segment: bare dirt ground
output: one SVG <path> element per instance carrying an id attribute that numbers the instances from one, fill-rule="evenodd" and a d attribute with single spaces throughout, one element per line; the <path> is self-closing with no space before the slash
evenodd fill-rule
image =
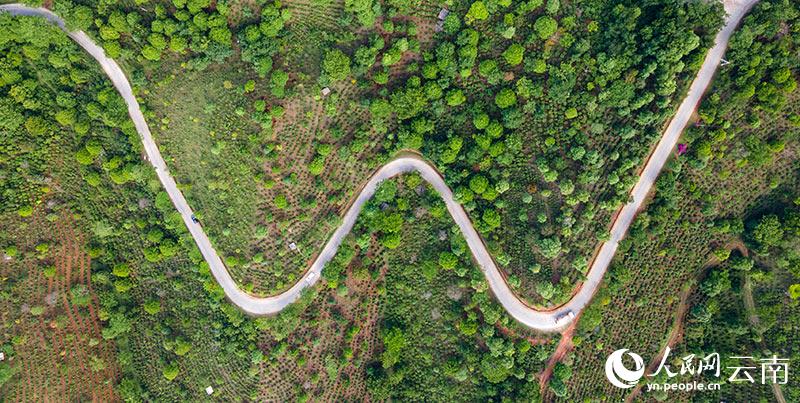
<path id="1" fill-rule="evenodd" d="M 546 367 L 539 376 L 540 382 L 540 389 L 544 391 L 557 363 L 564 359 L 564 358 L 574 347 L 573 338 L 579 318 L 576 318 L 570 325 L 570 326 L 561 333 L 562 337 L 553 354 L 548 361 Z"/>

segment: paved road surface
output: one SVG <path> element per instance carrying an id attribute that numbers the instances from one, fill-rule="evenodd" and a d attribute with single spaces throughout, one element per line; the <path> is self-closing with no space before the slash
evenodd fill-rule
<path id="1" fill-rule="evenodd" d="M 701 67 L 688 92 L 658 143 L 633 189 L 630 201 L 619 212 L 612 226 L 610 239 L 603 243 L 590 268 L 586 280 L 576 295 L 566 304 L 558 308 L 555 312 L 563 312 L 570 310 L 577 313 L 589 303 L 613 258 L 619 243 L 623 239 L 635 216 L 642 206 L 654 183 L 676 145 L 681 134 L 705 91 L 708 87 L 725 52 L 729 39 L 743 17 L 758 0 L 725 0 L 724 5 L 728 14 L 725 24 L 715 38 L 715 44 L 709 51 Z"/>
<path id="2" fill-rule="evenodd" d="M 144 149 L 150 162 L 154 167 L 158 177 L 210 267 L 213 275 L 231 302 L 251 315 L 264 315 L 277 313 L 299 298 L 304 289 L 316 283 L 325 264 L 333 258 L 341 242 L 351 230 L 364 204 L 371 198 L 381 181 L 403 173 L 415 171 L 431 184 L 444 200 L 449 211 L 462 233 L 476 261 L 483 272 L 495 297 L 511 316 L 526 326 L 539 331 L 552 332 L 565 328 L 571 321 L 566 315 L 577 314 L 590 302 L 614 255 L 619 242 L 624 236 L 677 142 L 693 111 L 710 82 L 723 55 L 730 37 L 739 21 L 756 0 L 726 0 L 725 5 L 729 15 L 725 26 L 717 35 L 715 46 L 710 50 L 688 93 L 658 144 L 633 190 L 631 201 L 622 208 L 612 227 L 610 239 L 602 245 L 588 273 L 587 279 L 569 302 L 551 311 L 538 311 L 524 304 L 511 290 L 461 205 L 456 202 L 452 192 L 434 167 L 418 156 L 402 156 L 381 167 L 369 180 L 346 213 L 341 223 L 304 276 L 289 290 L 273 297 L 255 297 L 238 288 L 201 226 L 192 221 L 192 211 L 170 174 L 146 123 L 128 80 L 119 65 L 112 59 L 82 31 L 66 32 L 70 37 L 96 59 L 127 104 L 129 113 L 142 140 Z M 63 20 L 48 10 L 28 7 L 20 4 L 7 4 L 0 7 L 14 15 L 36 16 L 46 18 L 66 31 Z"/>

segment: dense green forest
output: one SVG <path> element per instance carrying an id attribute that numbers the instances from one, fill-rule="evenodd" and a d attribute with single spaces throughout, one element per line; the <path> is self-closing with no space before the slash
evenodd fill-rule
<path id="1" fill-rule="evenodd" d="M 254 319 L 227 302 L 143 153 L 125 104 L 95 62 L 59 29 L 38 18 L 0 15 L 0 105 L 0 350 L 11 359 L 0 362 L 0 400 L 123 400 L 127 401 L 292 400 L 573 401 L 625 397 L 604 380 L 602 365 L 611 350 L 639 345 L 643 357 L 656 357 L 675 322 L 685 332 L 676 350 L 796 357 L 799 288 L 797 167 L 800 8 L 790 0 L 762 0 L 734 35 L 722 66 L 682 140 L 689 152 L 672 160 L 659 178 L 654 199 L 635 221 L 592 305 L 582 314 L 564 356 L 551 360 L 560 336 L 536 334 L 512 320 L 495 300 L 440 198 L 415 174 L 383 183 L 316 286 L 279 315 Z M 671 0 L 491 0 L 434 2 L 426 0 L 219 0 L 53 1 L 38 2 L 96 40 L 125 69 L 170 169 L 236 281 L 249 292 L 268 296 L 287 289 L 300 277 L 339 222 L 340 214 L 373 170 L 406 150 L 418 152 L 437 167 L 478 229 L 514 291 L 534 307 L 557 306 L 570 298 L 616 210 L 625 202 L 651 147 L 676 109 L 722 23 L 722 4 Z M 735 388 L 718 395 L 685 395 L 688 400 L 772 399 L 770 388 Z M 800 398 L 796 380 L 782 388 L 788 402 Z"/>
<path id="2" fill-rule="evenodd" d="M 101 18 L 89 18 L 90 7 L 61 3 L 55 9 L 63 15 L 79 14 L 76 24 L 100 37 L 109 54 L 143 68 L 144 75 L 134 70 L 134 81 L 147 90 L 169 97 L 159 86 L 187 97 L 185 89 L 205 87 L 205 93 L 230 94 L 207 99 L 206 107 L 187 108 L 183 99 L 152 98 L 152 116 L 162 122 L 159 136 L 169 157 L 175 160 L 177 174 L 239 282 L 255 292 L 269 295 L 291 285 L 335 224 L 337 214 L 366 174 L 404 149 L 417 149 L 437 165 L 478 226 L 516 289 L 537 306 L 562 303 L 587 271 L 589 254 L 605 236 L 607 222 L 624 201 L 650 148 L 673 111 L 721 23 L 721 6 L 713 4 L 661 1 L 644 4 L 554 1 L 482 1 L 447 5 L 448 15 L 433 25 L 437 10 L 420 2 L 346 5 L 337 20 L 323 32 L 308 31 L 306 9 L 292 3 L 263 2 L 253 11 L 240 10 L 241 4 L 207 3 L 144 4 L 133 8 L 100 2 Z M 173 77 L 198 71 L 196 84 L 182 87 Z M 300 244 L 299 252 L 290 253 L 285 244 Z M 321 89 L 331 87 L 331 95 L 320 97 Z M 317 69 L 307 69 L 308 60 L 316 61 Z M 216 67 L 224 59 L 229 68 Z M 296 53 L 306 57 L 301 66 Z"/>

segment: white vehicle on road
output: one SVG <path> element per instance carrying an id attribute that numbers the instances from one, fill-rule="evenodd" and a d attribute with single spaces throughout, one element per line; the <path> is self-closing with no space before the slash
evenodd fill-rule
<path id="1" fill-rule="evenodd" d="M 575 313 L 571 310 L 569 310 L 563 313 L 562 313 L 555 317 L 554 322 L 559 327 L 566 324 L 571 322 L 575 317 Z"/>
<path id="2" fill-rule="evenodd" d="M 315 283 L 317 275 L 317 273 L 313 271 L 310 271 L 307 276 L 305 280 L 306 284 L 312 285 L 311 284 Z"/>

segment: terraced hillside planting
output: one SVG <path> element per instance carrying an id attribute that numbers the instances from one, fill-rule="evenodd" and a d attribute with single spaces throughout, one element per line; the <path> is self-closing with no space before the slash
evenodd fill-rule
<path id="1" fill-rule="evenodd" d="M 23 400 L 98 399 L 192 400 L 205 396 L 205 388 L 212 383 L 221 399 L 248 396 L 248 387 L 256 382 L 247 376 L 247 361 L 242 352 L 254 348 L 255 323 L 250 320 L 242 327 L 243 315 L 224 301 L 209 273 L 202 270 L 200 255 L 171 208 L 152 171 L 144 170 L 138 149 L 141 145 L 119 96 L 84 53 L 57 28 L 36 17 L 12 17 L 0 13 L 2 32 L 13 33 L 13 41 L 2 43 L 5 65 L 11 66 L 3 80 L 4 163 L 3 168 L 3 194 L 18 196 L 2 199 L 3 301 L 4 329 L 0 343 L 7 358 L 1 365 L 4 397 Z"/>
<path id="2" fill-rule="evenodd" d="M 30 220 L 25 220 L 6 214 L 3 218 L 2 236 L 5 247 L 0 272 L 3 282 L 2 316 L 3 328 L 1 349 L 7 359 L 1 363 L 5 375 L 1 395 L 3 400 L 18 401 L 92 400 L 114 401 L 119 398 L 113 387 L 120 376 L 115 345 L 102 337 L 102 329 L 99 317 L 100 305 L 91 284 L 90 259 L 86 246 L 86 237 L 74 230 L 74 222 L 70 217 L 54 212 L 49 212 L 43 207 L 34 212 Z"/>
<path id="3" fill-rule="evenodd" d="M 481 400 L 501 395 L 534 398 L 539 394 L 538 383 L 534 381 L 553 349 L 553 339 L 536 336 L 514 323 L 490 297 L 481 272 L 471 264 L 462 239 L 451 222 L 439 197 L 422 183 L 420 176 L 411 176 L 385 183 L 374 201 L 367 206 L 359 224 L 325 272 L 325 286 L 267 322 L 261 346 L 264 353 L 260 399 L 268 400 L 329 400 L 379 398 L 454 400 Z M 417 240 L 399 245 L 394 240 L 400 237 Z"/>

